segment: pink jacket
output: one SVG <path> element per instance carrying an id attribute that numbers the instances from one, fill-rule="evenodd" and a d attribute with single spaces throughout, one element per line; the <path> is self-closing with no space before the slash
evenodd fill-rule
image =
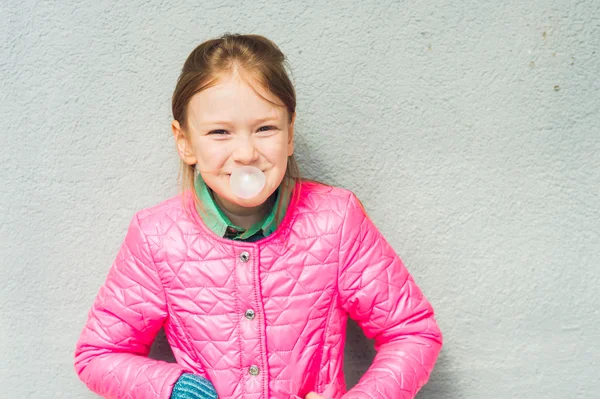
<path id="1" fill-rule="evenodd" d="M 296 188 L 300 194 L 293 199 L 279 228 L 269 237 L 254 243 L 234 241 L 218 237 L 204 226 L 196 212 L 185 212 L 180 195 L 137 213 L 133 218 L 122 246 L 94 302 L 75 350 L 75 368 L 79 376 L 91 390 L 107 398 L 168 399 L 175 382 L 184 371 L 199 374 L 213 382 L 220 398 L 256 399 L 302 397 L 312 390 L 336 399 L 413 398 L 428 379 L 442 344 L 442 337 L 430 305 L 394 251 L 364 212 L 358 199 L 347 190 L 306 182 Z M 372 365 L 356 386 L 346 392 L 342 367 L 347 316 L 357 321 L 367 337 L 374 339 L 377 354 Z M 163 326 L 177 364 L 147 358 L 154 337 Z M 189 191 L 183 198 L 188 206 L 193 206 Z"/>

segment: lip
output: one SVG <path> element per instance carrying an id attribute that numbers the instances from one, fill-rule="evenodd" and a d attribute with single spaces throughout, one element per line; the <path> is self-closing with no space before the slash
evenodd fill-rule
<path id="1" fill-rule="evenodd" d="M 261 172 L 265 173 L 268 169 L 262 170 L 261 168 Z M 232 175 L 231 174 L 230 172 L 225 174 L 228 176 Z"/>

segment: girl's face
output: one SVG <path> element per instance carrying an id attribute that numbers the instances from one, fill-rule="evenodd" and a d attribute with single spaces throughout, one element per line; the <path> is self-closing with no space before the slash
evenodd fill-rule
<path id="1" fill-rule="evenodd" d="M 262 98 L 257 92 L 236 74 L 222 80 L 217 84 L 194 95 L 188 105 L 188 140 L 186 140 L 177 121 L 173 121 L 173 133 L 176 139 L 180 155 L 187 164 L 195 164 L 207 186 L 213 190 L 222 204 L 231 211 L 241 214 L 247 214 L 257 210 L 271 195 L 281 183 L 286 171 L 288 157 L 292 155 L 294 150 L 293 133 L 295 114 L 290 124 L 287 109 L 283 106 L 276 106 Z M 234 169 L 245 165 L 251 165 L 263 171 L 266 177 L 266 184 L 262 191 L 254 198 L 242 199 L 233 194 L 229 185 L 230 174 Z M 282 104 L 277 98 L 263 89 L 259 84 L 252 84 L 261 95 L 276 103 Z"/>

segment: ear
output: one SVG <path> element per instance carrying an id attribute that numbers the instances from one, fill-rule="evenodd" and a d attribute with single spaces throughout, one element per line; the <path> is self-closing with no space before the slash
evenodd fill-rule
<path id="1" fill-rule="evenodd" d="M 179 121 L 173 119 L 172 126 L 172 131 L 180 158 L 188 165 L 192 165 L 196 164 L 197 160 L 192 148 L 186 137 L 184 132 L 181 127 Z"/>
<path id="2" fill-rule="evenodd" d="M 294 130 L 296 114 L 295 112 L 292 116 L 292 117 L 291 121 L 288 127 L 288 140 L 287 147 L 288 157 L 293 155 L 294 151 Z"/>

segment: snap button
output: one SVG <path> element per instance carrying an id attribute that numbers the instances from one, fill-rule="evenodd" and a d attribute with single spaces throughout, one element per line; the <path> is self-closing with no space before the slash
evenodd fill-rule
<path id="1" fill-rule="evenodd" d="M 248 252 L 242 252 L 240 255 L 240 260 L 245 263 L 246 262 L 249 260 L 250 256 Z"/>
<path id="2" fill-rule="evenodd" d="M 255 376 L 259 375 L 260 370 L 259 369 L 256 365 L 252 365 L 249 369 L 249 374 Z"/>
<path id="3" fill-rule="evenodd" d="M 255 312 L 251 309 L 247 310 L 246 309 L 245 316 L 246 318 L 250 320 L 253 320 L 255 317 Z"/>

